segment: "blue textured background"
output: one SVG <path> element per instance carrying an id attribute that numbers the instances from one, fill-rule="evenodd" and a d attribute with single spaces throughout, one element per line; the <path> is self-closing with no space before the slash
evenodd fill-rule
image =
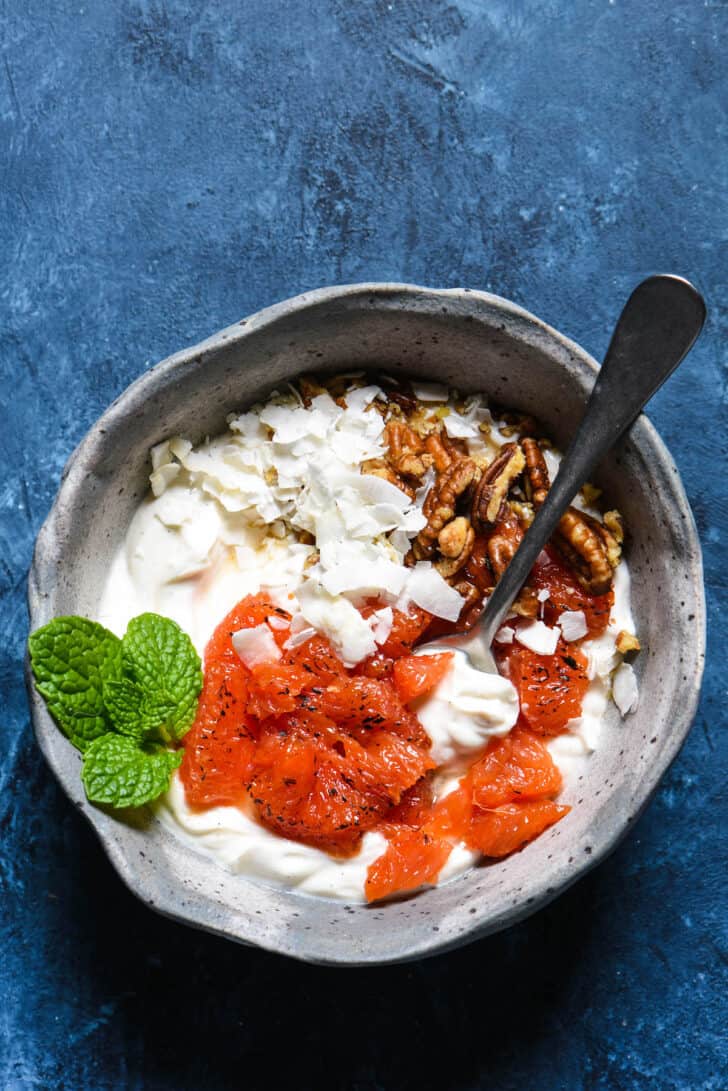
<path id="1" fill-rule="evenodd" d="M 1 785 L 0 1077 L 3 1088 L 161 1088 L 413 1088 L 718 1089 L 726 1086 L 725 708 L 726 584 L 720 546 L 726 527 L 726 336 L 728 332 L 728 97 L 725 56 L 728 10 L 725 0 L 319 0 L 165 0 L 3 0 L 0 77 L 2 427 L 0 431 Z M 650 410 L 684 475 L 704 544 L 712 627 L 705 695 L 690 739 L 632 836 L 611 859 L 552 906 L 512 931 L 434 961 L 379 971 L 323 971 L 231 945 L 157 918 L 129 895 L 42 763 L 31 736 L 20 670 L 26 627 L 25 578 L 35 534 L 50 505 L 67 455 L 99 413 L 145 366 L 266 304 L 314 286 L 372 278 L 485 287 L 517 300 L 600 355 L 622 301 L 639 278 L 652 271 L 677 271 L 694 279 L 707 297 L 711 317 L 699 345 Z"/>

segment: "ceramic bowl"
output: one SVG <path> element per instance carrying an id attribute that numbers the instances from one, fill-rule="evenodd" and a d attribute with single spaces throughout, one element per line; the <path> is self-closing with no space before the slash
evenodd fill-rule
<path id="1" fill-rule="evenodd" d="M 80 782 L 80 757 L 56 727 L 31 685 L 33 723 L 41 750 L 69 797 L 91 823 L 122 880 L 148 905 L 166 915 L 235 940 L 312 962 L 350 965 L 379 964 L 431 955 L 505 928 L 545 905 L 609 853 L 634 823 L 687 734 L 696 708 L 704 655 L 704 606 L 700 549 L 692 516 L 674 463 L 651 423 L 642 415 L 595 477 L 630 528 L 627 555 L 633 578 L 633 606 L 644 650 L 635 661 L 641 696 L 638 711 L 621 723 L 615 709 L 583 782 L 566 797 L 575 806 L 566 818 L 519 853 L 403 900 L 366 907 L 287 892 L 230 874 L 177 839 L 151 815 L 123 820 L 88 804 Z M 109 563 L 148 484 L 149 447 L 178 432 L 196 440 L 224 429 L 227 414 L 265 396 L 274 387 L 300 372 L 368 368 L 440 380 L 463 391 L 482 391 L 495 401 L 537 415 L 558 443 L 565 444 L 578 418 L 598 366 L 584 350 L 519 307 L 493 295 L 461 289 L 439 291 L 398 284 L 366 284 L 317 290 L 273 306 L 158 364 L 130 386 L 97 422 L 68 462 L 55 504 L 39 535 L 29 582 L 31 629 L 61 614 L 95 615 Z"/>

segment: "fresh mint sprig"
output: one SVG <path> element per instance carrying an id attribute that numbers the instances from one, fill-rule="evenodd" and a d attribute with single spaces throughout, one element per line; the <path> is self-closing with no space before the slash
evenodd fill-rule
<path id="1" fill-rule="evenodd" d="M 195 718 L 202 681 L 201 662 L 188 636 L 171 620 L 149 612 L 131 620 L 123 641 L 97 623 L 81 617 L 59 617 L 29 636 L 29 654 L 36 685 L 58 725 L 83 755 L 82 778 L 89 800 L 117 807 L 133 807 L 152 801 L 168 788 L 170 773 L 181 763 L 181 750 L 169 747 L 183 738 Z"/>

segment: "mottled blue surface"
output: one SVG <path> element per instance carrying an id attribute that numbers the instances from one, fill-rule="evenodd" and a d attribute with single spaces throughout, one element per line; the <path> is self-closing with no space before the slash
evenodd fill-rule
<path id="1" fill-rule="evenodd" d="M 726 337 L 728 333 L 728 97 L 725 54 L 728 14 L 726 0 L 322 0 L 314 4 L 280 0 L 117 0 L 5 0 L 0 7 L 0 318 L 2 393 L 0 512 L 1 741 L 0 1076 L 3 1088 L 161 1088 L 418 1088 L 715 1089 L 726 1087 L 725 707 L 726 583 L 720 540 L 726 529 Z M 199 934 L 147 912 L 121 885 L 91 834 L 56 786 L 32 740 L 21 673 L 26 624 L 25 578 L 35 534 L 51 503 L 64 461 L 92 421 L 143 367 L 266 304 L 316 285 L 370 279 L 484 287 L 515 299 L 600 355 L 620 305 L 636 281 L 652 271 L 676 271 L 693 278 L 707 296 L 711 319 L 697 348 L 650 410 L 683 473 L 703 540 L 712 627 L 704 697 L 692 735 L 642 820 L 614 856 L 552 906 L 512 931 L 427 963 L 349 972 L 310 968 Z"/>

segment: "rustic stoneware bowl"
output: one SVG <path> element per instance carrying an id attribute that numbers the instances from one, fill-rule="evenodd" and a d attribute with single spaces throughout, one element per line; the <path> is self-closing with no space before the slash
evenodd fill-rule
<path id="1" fill-rule="evenodd" d="M 644 650 L 636 662 L 641 698 L 637 712 L 621 723 L 615 711 L 584 780 L 566 801 L 576 804 L 567 818 L 510 859 L 478 868 L 442 886 L 393 903 L 365 907 L 285 892 L 228 873 L 181 842 L 149 814 L 121 819 L 88 804 L 80 782 L 80 756 L 62 735 L 30 685 L 34 726 L 40 747 L 67 794 L 93 826 L 121 878 L 145 903 L 162 913 L 232 939 L 313 962 L 351 965 L 384 963 L 435 954 L 509 926 L 549 902 L 610 852 L 638 817 L 687 734 L 698 698 L 704 651 L 704 609 L 700 549 L 691 514 L 673 461 L 648 419 L 641 417 L 596 477 L 611 502 L 622 510 L 630 533 L 627 553 L 633 579 L 633 605 Z M 467 392 L 481 390 L 495 400 L 537 415 L 562 445 L 570 438 L 598 366 L 582 349 L 519 307 L 495 296 L 461 289 L 438 291 L 394 283 L 321 289 L 271 307 L 162 362 L 131 385 L 98 421 L 69 461 L 56 502 L 40 534 L 28 586 L 33 630 L 60 614 L 95 615 L 108 565 L 147 486 L 150 447 L 176 432 L 196 440 L 225 428 L 226 414 L 266 395 L 273 387 L 300 372 L 373 367 L 440 380 Z"/>

